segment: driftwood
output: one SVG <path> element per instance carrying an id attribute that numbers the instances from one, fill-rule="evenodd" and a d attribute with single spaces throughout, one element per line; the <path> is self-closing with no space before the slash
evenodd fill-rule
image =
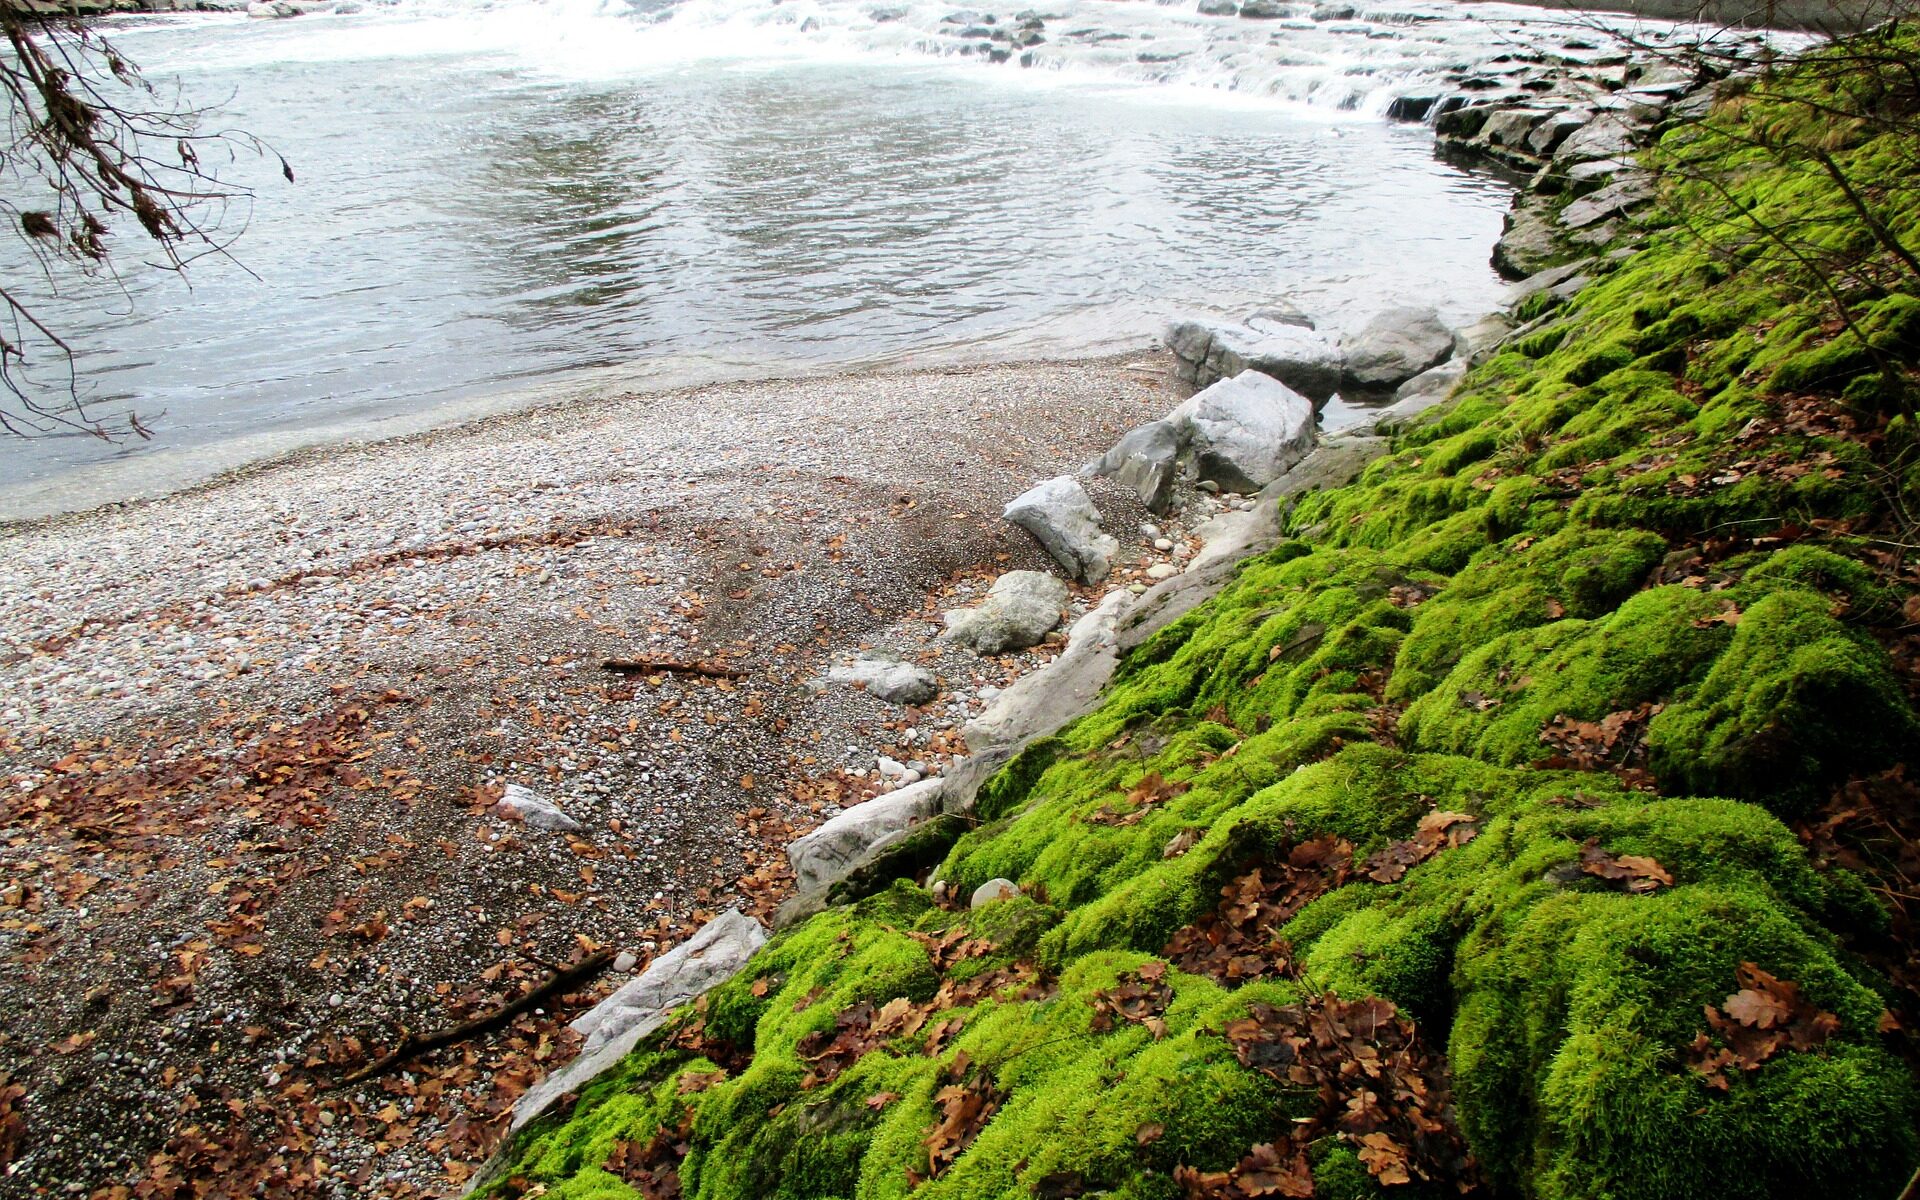
<path id="1" fill-rule="evenodd" d="M 493 1011 L 435 1034 L 419 1036 L 403 1029 L 401 1042 L 387 1054 L 354 1070 L 341 1078 L 341 1085 L 356 1084 L 377 1076 L 418 1055 L 459 1042 L 503 1024 L 549 997 L 572 990 L 602 972 L 614 960 L 615 952 L 604 950 L 590 955 L 576 964 L 556 971 L 549 978 Z"/>
<path id="2" fill-rule="evenodd" d="M 612 659 L 602 662 L 602 670 L 623 674 L 659 674 L 664 673 L 687 674 L 711 678 L 730 679 L 746 678 L 746 672 L 711 662 L 684 662 L 654 659 Z"/>

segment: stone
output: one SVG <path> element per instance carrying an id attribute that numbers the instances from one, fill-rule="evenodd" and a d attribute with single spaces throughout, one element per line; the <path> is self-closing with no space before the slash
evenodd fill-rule
<path id="1" fill-rule="evenodd" d="M 989 706 L 963 727 L 963 736 L 975 751 L 1001 751 L 1053 732 L 1097 702 L 1101 690 L 1117 665 L 1113 631 L 1131 601 L 1132 592 L 1115 590 L 1077 620 L 1068 632 L 1066 649 L 1045 666 L 1027 674 L 1003 690 L 981 688 L 981 697 Z"/>
<path id="2" fill-rule="evenodd" d="M 1536 123 L 1528 135 L 1526 145 L 1529 152 L 1540 157 L 1548 157 L 1571 135 L 1587 125 L 1594 118 L 1591 110 L 1579 109 L 1555 113 Z"/>
<path id="3" fill-rule="evenodd" d="M 1171 503 L 1178 476 L 1179 458 L 1184 448 L 1183 430 L 1175 423 L 1162 420 L 1142 425 L 1130 431 L 1104 455 L 1085 468 L 1083 474 L 1112 478 L 1133 490 L 1151 512 L 1165 512 Z"/>
<path id="4" fill-rule="evenodd" d="M 1380 312 L 1357 333 L 1343 343 L 1346 357 L 1345 378 L 1350 385 L 1365 390 L 1382 390 L 1395 387 L 1451 357 L 1454 346 L 1454 335 L 1431 308 L 1399 307 Z"/>
<path id="5" fill-rule="evenodd" d="M 971 609 L 950 610 L 944 614 L 946 628 L 942 636 L 987 655 L 1034 646 L 1059 624 L 1068 596 L 1067 583 L 1048 573 L 1033 571 L 1009 572 L 996 580 L 982 604 Z"/>
<path id="6" fill-rule="evenodd" d="M 1276 327 L 1292 327 L 1311 331 L 1317 327 L 1311 316 L 1286 301 L 1274 301 L 1263 306 L 1248 315 L 1245 325 L 1257 331 L 1270 331 Z"/>
<path id="7" fill-rule="evenodd" d="M 884 655 L 863 654 L 849 662 L 829 669 L 827 679 L 830 683 L 862 687 L 870 694 L 888 702 L 905 705 L 922 705 L 938 694 L 937 682 L 932 674 L 921 668 Z"/>
<path id="8" fill-rule="evenodd" d="M 1545 110 L 1529 108 L 1506 108 L 1492 113 L 1482 125 L 1478 138 L 1487 145 L 1510 149 L 1526 150 L 1528 137 L 1536 125 L 1549 115 Z"/>
<path id="9" fill-rule="evenodd" d="M 826 889 L 856 867 L 871 849 L 886 836 L 912 827 L 939 812 L 945 781 L 939 777 L 923 780 L 845 809 L 824 824 L 788 845 L 787 854 L 795 875 L 797 890 L 804 893 Z"/>
<path id="10" fill-rule="evenodd" d="M 616 956 L 611 965 L 611 970 L 617 974 L 630 974 L 638 963 L 638 957 L 631 951 L 621 951 Z"/>
<path id="11" fill-rule="evenodd" d="M 1636 164 L 1629 158 L 1605 158 L 1574 163 L 1558 173 L 1566 191 L 1575 196 L 1583 195 L 1601 188 L 1616 175 L 1638 168 Z"/>
<path id="12" fill-rule="evenodd" d="M 523 1094 L 513 1109 L 510 1128 L 517 1131 L 562 1096 L 575 1091 L 624 1058 L 640 1040 L 663 1024 L 671 1012 L 735 975 L 767 940 L 766 930 L 751 917 L 733 908 L 707 923 L 692 938 L 659 957 L 644 970 L 571 1024 L 586 1040 L 579 1057 Z"/>
<path id="13" fill-rule="evenodd" d="M 1503 295 L 1503 302 L 1508 309 L 1516 309 L 1538 294 L 1555 290 L 1564 283 L 1581 275 L 1596 261 L 1589 257 L 1534 273 L 1508 287 Z"/>
<path id="14" fill-rule="evenodd" d="M 576 832 L 584 827 L 576 820 L 569 816 L 554 803 L 528 788 L 517 784 L 508 784 L 502 797 L 495 805 L 496 810 L 506 816 L 520 820 L 527 828 L 547 832 Z"/>
<path id="15" fill-rule="evenodd" d="M 1601 113 L 1593 120 L 1567 137 L 1555 151 L 1554 162 L 1569 164 L 1585 160 L 1619 158 L 1631 155 L 1637 147 L 1638 136 L 1634 127 L 1622 117 L 1612 113 Z"/>
<path id="16" fill-rule="evenodd" d="M 1311 13 L 1311 19 L 1317 22 L 1353 20 L 1358 10 L 1350 5 L 1325 4 L 1314 8 Z"/>
<path id="17" fill-rule="evenodd" d="M 980 885 L 971 895 L 969 907 L 974 910 L 996 901 L 1014 898 L 1021 894 L 1020 889 L 1013 881 L 1003 878 L 995 878 Z"/>
<path id="18" fill-rule="evenodd" d="M 1002 518 L 1027 530 L 1072 577 L 1084 583 L 1094 583 L 1104 579 L 1119 548 L 1116 540 L 1102 531 L 1100 514 L 1083 486 L 1071 476 L 1060 476 L 1037 485 L 1006 505 Z"/>
<path id="19" fill-rule="evenodd" d="M 1314 438 L 1314 409 L 1311 402 L 1274 378 L 1250 369 L 1230 379 L 1217 382 L 1181 405 L 1190 430 L 1189 438 L 1198 477 L 1228 490 L 1253 491 L 1269 484 L 1311 451 Z"/>
<path id="20" fill-rule="evenodd" d="M 1559 214 L 1559 221 L 1569 229 L 1583 229 L 1613 217 L 1621 216 L 1652 199 L 1656 192 L 1653 181 L 1645 175 L 1637 172 L 1620 177 L 1589 195 L 1570 202 Z"/>
<path id="21" fill-rule="evenodd" d="M 1260 326 L 1188 321 L 1170 327 L 1164 340 L 1181 361 L 1180 378 L 1201 389 L 1223 378 L 1231 378 L 1251 369 L 1269 375 L 1318 404 L 1325 401 L 1340 385 L 1343 361 L 1339 347 L 1309 327 L 1262 318 Z"/>
<path id="22" fill-rule="evenodd" d="M 1179 568 L 1169 563 L 1158 563 L 1149 567 L 1146 572 L 1148 578 L 1158 581 L 1168 578 L 1178 573 Z"/>
<path id="23" fill-rule="evenodd" d="M 1455 363 L 1466 365 L 1476 363 L 1491 353 L 1510 336 L 1515 326 L 1509 316 L 1502 312 L 1487 313 L 1466 325 L 1455 330 L 1455 354 L 1442 367 Z M 1401 387 L 1409 387 L 1421 377 L 1417 377 Z"/>
<path id="24" fill-rule="evenodd" d="M 1545 268 L 1561 252 L 1547 209 L 1547 199 L 1535 193 L 1521 192 L 1506 217 L 1505 231 L 1497 243 L 1491 257 L 1491 264 L 1502 277 L 1511 280 L 1520 280 Z"/>
<path id="25" fill-rule="evenodd" d="M 1216 16 L 1237 16 L 1239 11 L 1239 6 L 1236 0 L 1200 0 L 1197 10 L 1201 15 Z"/>

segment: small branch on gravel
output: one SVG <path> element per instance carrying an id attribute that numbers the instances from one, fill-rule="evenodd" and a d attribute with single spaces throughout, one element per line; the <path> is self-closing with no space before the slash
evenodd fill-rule
<path id="1" fill-rule="evenodd" d="M 591 954 L 578 963 L 552 974 L 544 981 L 490 1013 L 462 1023 L 439 1033 L 421 1037 L 407 1032 L 395 1049 L 378 1059 L 348 1073 L 339 1080 L 340 1085 L 352 1085 L 373 1078 L 418 1055 L 462 1041 L 503 1024 L 550 996 L 571 991 L 603 971 L 614 960 L 615 952 L 608 950 Z"/>
<path id="2" fill-rule="evenodd" d="M 602 670 L 624 674 L 652 674 L 667 673 L 688 674 L 712 678 L 735 679 L 745 678 L 748 672 L 709 662 L 684 662 L 649 659 L 610 659 L 602 663 Z"/>

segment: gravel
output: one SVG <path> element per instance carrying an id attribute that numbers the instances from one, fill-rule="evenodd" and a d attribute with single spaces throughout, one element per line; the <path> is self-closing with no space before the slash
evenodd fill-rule
<path id="1" fill-rule="evenodd" d="M 292 1146 L 315 1194 L 443 1195 L 452 1192 L 510 1099 L 571 1048 L 563 1021 L 617 980 L 474 1043 L 369 1084 L 325 1090 L 338 1072 L 391 1045 L 397 1028 L 435 1030 L 514 993 L 587 944 L 617 950 L 637 970 L 708 914 L 735 902 L 764 913 L 787 895 L 783 843 L 838 811 L 897 784 L 875 768 L 882 755 L 912 773 L 934 773 L 964 748 L 957 729 L 1013 679 L 1059 650 L 1060 634 L 1027 653 L 985 658 L 938 640 L 941 610 L 976 602 L 1000 572 L 1050 566 L 1032 538 L 998 519 L 1005 499 L 1082 461 L 1175 402 L 1164 361 L 996 366 L 714 387 L 528 412 L 388 443 L 308 453 L 163 499 L 11 527 L 0 540 L 0 873 L 15 884 L 0 919 L 0 1000 L 16 1017 L 0 1035 L 0 1067 L 22 1086 L 27 1132 L 5 1187 L 30 1190 L 132 1183 L 168 1148 L 175 1171 L 193 1168 L 180 1131 L 240 1124 L 253 1132 L 246 1170 Z M 834 661 L 876 648 L 934 673 L 942 693 L 906 710 L 855 690 L 807 687 Z M 139 827 L 87 824 L 61 807 L 97 782 L 204 760 L 215 783 L 160 791 L 131 809 Z M 1224 506 L 1207 500 L 1123 547 L 1110 587 L 1133 585 L 1192 540 L 1180 527 Z M 492 805 L 508 782 L 532 787 L 582 824 L 580 833 L 533 834 Z M 361 725 L 264 765 L 257 747 L 352 709 Z M 606 658 L 723 666 L 738 677 L 602 671 Z M 1093 484 L 1109 530 L 1136 530 L 1146 515 L 1126 493 Z M 1076 587 L 1073 616 L 1100 593 Z"/>

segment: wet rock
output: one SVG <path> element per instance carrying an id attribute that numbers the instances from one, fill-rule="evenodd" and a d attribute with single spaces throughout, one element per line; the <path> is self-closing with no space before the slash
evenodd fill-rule
<path id="1" fill-rule="evenodd" d="M 673 1010 L 699 997 L 738 972 L 768 938 L 759 922 L 737 910 L 728 910 L 711 921 L 687 941 L 655 960 L 648 968 L 573 1022 L 571 1027 L 587 1037 L 580 1055 L 565 1067 L 553 1073 L 523 1095 L 514 1107 L 511 1128 L 517 1131 L 562 1096 L 581 1087 L 624 1057 L 640 1039 L 659 1027 Z"/>
<path id="2" fill-rule="evenodd" d="M 1229 490 L 1254 491 L 1273 481 L 1312 450 L 1314 434 L 1314 410 L 1311 402 L 1276 379 L 1250 369 L 1230 379 L 1218 381 L 1184 404 L 1197 476 Z"/>
<path id="3" fill-rule="evenodd" d="M 942 636 L 987 655 L 1034 646 L 1058 625 L 1069 593 L 1065 582 L 1045 572 L 1017 571 L 1001 576 L 993 585 L 985 601 L 975 608 L 951 610 L 944 614 L 946 628 Z"/>
<path id="4" fill-rule="evenodd" d="M 1018 885 L 1012 881 L 1004 878 L 995 878 L 982 884 L 972 892 L 969 904 L 970 909 L 977 909 L 996 901 L 1014 898 L 1021 894 Z"/>
<path id="5" fill-rule="evenodd" d="M 1256 313 L 1259 325 L 1187 321 L 1171 326 L 1164 340 L 1180 361 L 1176 374 L 1199 389 L 1252 369 L 1268 375 L 1317 403 L 1325 401 L 1340 385 L 1343 360 L 1339 347 L 1309 328 L 1290 321 L 1284 323 Z"/>
<path id="6" fill-rule="evenodd" d="M 1308 313 L 1285 301 L 1274 301 L 1264 305 L 1247 316 L 1246 325 L 1256 331 L 1269 332 L 1275 327 L 1290 327 L 1312 331 L 1316 328 L 1316 323 Z"/>
<path id="7" fill-rule="evenodd" d="M 1516 309 L 1542 292 L 1555 292 L 1563 299 L 1568 298 L 1582 287 L 1588 277 L 1582 274 L 1596 262 L 1591 257 L 1539 271 L 1508 287 L 1503 299 L 1508 309 Z M 1578 279 L 1580 284 L 1562 293 L 1561 288 Z"/>
<path id="8" fill-rule="evenodd" d="M 945 780 L 934 778 L 914 783 L 847 809 L 787 847 L 788 858 L 795 875 L 797 891 L 807 893 L 824 890 L 841 879 L 864 859 L 870 850 L 886 836 L 910 828 L 939 812 Z"/>
<path id="9" fill-rule="evenodd" d="M 1244 18 L 1255 19 L 1282 19 L 1292 14 L 1289 6 L 1276 0 L 1248 0 L 1241 6 L 1239 15 Z"/>
<path id="10" fill-rule="evenodd" d="M 527 828 L 548 832 L 576 832 L 584 827 L 576 820 L 569 816 L 554 803 L 528 788 L 517 784 L 508 784 L 495 809 L 503 815 L 520 820 Z"/>
<path id="11" fill-rule="evenodd" d="M 1564 111 L 1552 114 L 1536 123 L 1527 136 L 1526 147 L 1529 152 L 1540 157 L 1549 157 L 1569 137 L 1590 123 L 1594 114 L 1587 109 Z"/>
<path id="12" fill-rule="evenodd" d="M 1404 307 L 1386 310 L 1376 316 L 1356 334 L 1342 343 L 1346 355 L 1345 380 L 1357 388 L 1377 390 L 1395 387 L 1452 356 L 1454 335 L 1431 308 Z"/>
<path id="13" fill-rule="evenodd" d="M 1218 16 L 1238 16 L 1239 6 L 1234 0 L 1200 0 L 1197 10 L 1201 15 Z"/>
<path id="14" fill-rule="evenodd" d="M 1103 456 L 1088 465 L 1083 473 L 1114 479 L 1132 489 L 1151 512 L 1165 512 L 1171 501 L 1178 474 L 1179 458 L 1184 448 L 1184 430 L 1174 422 L 1162 420 L 1142 425 L 1130 431 Z"/>
<path id="15" fill-rule="evenodd" d="M 1319 6 L 1312 10 L 1311 19 L 1318 22 L 1353 20 L 1358 10 L 1350 5 L 1325 4 Z"/>
<path id="16" fill-rule="evenodd" d="M 1101 530 L 1101 517 L 1084 487 L 1071 476 L 1060 476 L 1033 487 L 1005 506 L 1002 518 L 1027 530 L 1070 575 L 1084 583 L 1100 582 L 1108 574 L 1112 558 L 1118 551 L 1118 542 Z"/>
<path id="17" fill-rule="evenodd" d="M 1554 155 L 1555 164 L 1570 164 L 1587 160 L 1628 157 L 1637 149 L 1638 137 L 1635 127 L 1617 114 L 1603 113 L 1562 141 Z"/>
<path id="18" fill-rule="evenodd" d="M 830 683 L 862 687 L 869 693 L 888 702 L 906 705 L 924 704 L 938 693 L 937 683 L 933 675 L 921 668 L 884 655 L 863 654 L 851 662 L 831 668 L 827 677 Z"/>
<path id="19" fill-rule="evenodd" d="M 1559 222 L 1570 229 L 1583 229 L 1613 217 L 1621 216 L 1652 199 L 1656 190 L 1651 179 L 1643 174 L 1635 173 L 1617 179 L 1589 195 L 1571 202 L 1559 213 Z"/>
<path id="20" fill-rule="evenodd" d="M 1502 277 L 1519 281 L 1547 267 L 1561 251 L 1551 220 L 1547 197 L 1524 191 L 1517 196 L 1506 217 L 1505 231 L 1492 252 L 1491 263 Z"/>
<path id="21" fill-rule="evenodd" d="M 1490 146 L 1511 149 L 1526 150 L 1528 138 L 1535 126 L 1549 114 L 1544 110 L 1528 108 L 1506 108 L 1493 113 L 1485 121 L 1478 136 L 1480 140 Z"/>

